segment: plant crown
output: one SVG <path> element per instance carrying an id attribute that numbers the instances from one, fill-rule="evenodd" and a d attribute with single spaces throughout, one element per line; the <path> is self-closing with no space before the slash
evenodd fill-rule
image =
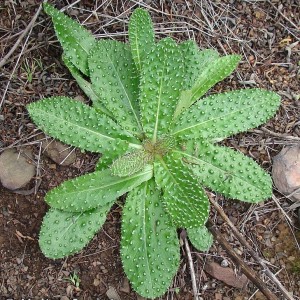
<path id="1" fill-rule="evenodd" d="M 212 243 L 212 237 L 205 226 L 209 213 L 209 201 L 203 186 L 230 198 L 255 203 L 272 196 L 272 179 L 256 162 L 239 152 L 216 143 L 228 137 L 255 127 L 265 122 L 274 115 L 280 103 L 280 98 L 275 93 L 260 89 L 245 89 L 204 96 L 211 87 L 232 73 L 240 61 L 240 55 L 219 56 L 215 49 L 200 50 L 194 41 L 189 40 L 178 44 L 170 37 L 155 41 L 153 26 L 148 12 L 139 8 L 134 11 L 129 22 L 129 44 L 113 40 L 97 40 L 85 28 L 45 2 L 44 10 L 52 19 L 57 36 L 63 48 L 63 61 L 81 88 L 92 102 L 92 106 L 61 96 L 44 99 L 28 105 L 30 116 L 37 126 L 50 136 L 81 149 L 104 154 L 98 162 L 95 172 L 67 181 L 48 192 L 44 200 L 51 206 L 44 218 L 40 233 L 39 244 L 46 257 L 57 259 L 79 252 L 94 236 L 105 222 L 107 214 L 118 197 L 128 193 L 122 215 L 121 257 L 124 269 L 134 289 L 144 297 L 155 298 L 165 293 L 178 269 L 180 258 L 177 228 L 185 228 L 192 244 L 201 251 L 208 250 Z"/>

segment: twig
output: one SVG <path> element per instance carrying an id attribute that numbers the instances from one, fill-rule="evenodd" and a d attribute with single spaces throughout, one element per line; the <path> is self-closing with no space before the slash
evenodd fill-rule
<path id="1" fill-rule="evenodd" d="M 268 267 L 252 248 L 246 240 L 240 233 L 233 223 L 230 220 L 218 203 L 213 199 L 210 196 L 210 201 L 211 203 L 225 222 L 228 224 L 232 231 L 241 243 L 242 245 L 246 247 L 250 254 L 257 262 L 262 268 L 264 272 L 272 281 L 278 288 L 286 298 L 286 299 L 290 300 L 294 300 L 294 299 L 285 288 L 277 278 L 270 270 Z"/>
<path id="2" fill-rule="evenodd" d="M 42 4 L 41 4 L 38 9 L 34 16 L 30 22 L 19 37 L 16 42 L 7 54 L 1 59 L 0 64 L 0 68 L 4 66 L 8 61 L 10 57 L 14 52 L 21 42 L 24 37 L 29 31 L 33 26 L 42 9 Z"/>
<path id="3" fill-rule="evenodd" d="M 198 292 L 196 282 L 196 278 L 193 263 L 190 249 L 187 238 L 186 237 L 186 233 L 184 230 L 181 235 L 185 248 L 187 255 L 189 266 L 191 278 L 192 283 L 192 287 L 194 296 L 194 300 L 198 300 Z"/>
<path id="4" fill-rule="evenodd" d="M 269 134 L 275 137 L 283 138 L 283 139 L 299 141 L 300 143 L 300 138 L 295 136 L 287 135 L 281 133 L 277 133 L 270 130 L 264 127 L 261 127 L 261 130 L 257 130 L 257 129 L 252 130 L 252 132 L 259 133 L 260 133 L 264 132 Z"/>
<path id="5" fill-rule="evenodd" d="M 233 249 L 216 227 L 216 226 L 208 222 L 208 227 L 211 232 L 216 240 L 220 243 L 222 247 L 226 250 L 228 254 L 235 263 L 240 267 L 242 271 L 248 278 L 248 279 L 252 281 L 267 298 L 269 300 L 279 300 L 277 296 L 270 291 L 266 286 L 265 284 L 259 277 L 254 270 L 253 270 L 247 265 L 244 262 L 240 257 Z"/>

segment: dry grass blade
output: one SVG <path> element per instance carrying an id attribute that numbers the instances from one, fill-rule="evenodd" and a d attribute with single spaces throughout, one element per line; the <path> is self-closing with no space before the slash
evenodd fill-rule
<path id="1" fill-rule="evenodd" d="M 199 300 L 198 295 L 198 291 L 197 287 L 196 280 L 195 272 L 192 258 L 190 249 L 186 235 L 186 234 L 185 230 L 181 235 L 183 240 L 184 245 L 187 256 L 190 272 L 191 279 L 192 283 L 192 287 L 194 296 L 194 300 Z"/>
<path id="2" fill-rule="evenodd" d="M 34 25 L 42 9 L 42 4 L 41 4 L 38 9 L 36 13 L 22 33 L 19 37 L 15 44 L 12 47 L 8 53 L 1 59 L 0 64 L 0 68 L 1 68 L 7 63 L 9 59 L 21 42 L 22 40 L 31 29 L 32 31 L 32 28 Z"/>

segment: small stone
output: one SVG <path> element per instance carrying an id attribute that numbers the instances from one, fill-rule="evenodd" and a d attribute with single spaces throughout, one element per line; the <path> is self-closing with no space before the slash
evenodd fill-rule
<path id="1" fill-rule="evenodd" d="M 126 278 L 124 278 L 122 282 L 122 286 L 120 287 L 120 291 L 126 293 L 130 293 L 130 289 L 129 280 Z"/>
<path id="2" fill-rule="evenodd" d="M 111 300 L 121 300 L 121 299 L 117 292 L 115 288 L 110 286 L 106 293 L 106 296 Z"/>
<path id="3" fill-rule="evenodd" d="M 85 98 L 83 96 L 79 95 L 78 94 L 75 98 L 74 96 L 74 100 L 76 100 L 80 102 L 85 103 Z"/>
<path id="4" fill-rule="evenodd" d="M 300 144 L 295 146 L 289 147 L 284 148 L 278 155 L 274 157 L 273 162 L 272 175 L 274 183 L 277 188 L 282 194 L 287 195 L 293 194 L 289 198 L 294 201 L 300 201 Z"/>
<path id="5" fill-rule="evenodd" d="M 273 258 L 271 258 L 270 261 L 271 264 L 275 264 L 276 260 Z"/>
<path id="6" fill-rule="evenodd" d="M 94 287 L 95 286 L 99 286 L 101 282 L 99 279 L 95 278 L 93 282 Z"/>
<path id="7" fill-rule="evenodd" d="M 221 263 L 221 266 L 224 267 L 224 268 L 229 266 L 229 263 L 227 259 L 223 259 Z"/>
<path id="8" fill-rule="evenodd" d="M 76 155 L 74 151 L 71 147 L 64 144 L 59 141 L 50 139 L 47 139 L 42 142 L 42 148 L 44 153 L 51 159 L 59 165 L 68 166 L 75 162 L 76 159 Z"/>
<path id="9" fill-rule="evenodd" d="M 17 151 L 14 149 L 6 149 L 0 156 L 0 180 L 3 186 L 11 190 L 15 190 L 20 188 L 27 184 L 32 178 L 35 174 L 35 166 L 31 162 L 32 157 L 32 152 L 28 149 L 21 151 Z"/>
<path id="10" fill-rule="evenodd" d="M 66 296 L 63 296 L 59 299 L 62 300 L 68 300 L 70 299 Z"/>

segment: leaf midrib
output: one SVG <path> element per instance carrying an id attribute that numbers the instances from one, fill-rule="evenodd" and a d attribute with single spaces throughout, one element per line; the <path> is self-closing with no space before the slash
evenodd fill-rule
<path id="1" fill-rule="evenodd" d="M 159 95 L 158 100 L 157 106 L 156 117 L 154 130 L 153 137 L 153 143 L 156 143 L 157 137 L 158 125 L 160 110 L 161 101 L 162 89 L 163 78 L 164 76 L 166 65 L 166 59 L 164 59 L 163 67 L 162 69 L 162 73 L 160 79 L 160 83 L 158 97 Z"/>
<path id="2" fill-rule="evenodd" d="M 146 262 L 147 266 L 148 276 L 150 282 L 151 288 L 151 294 L 153 294 L 153 291 L 154 289 L 151 275 L 150 266 L 148 259 L 148 252 L 147 243 L 146 224 L 146 216 L 145 201 L 146 197 L 144 197 L 142 201 L 143 201 L 142 206 L 142 227 L 144 239 L 143 238 L 144 245 Z M 147 188 L 148 182 L 146 182 L 145 185 L 145 195 L 147 195 Z"/>
<path id="3" fill-rule="evenodd" d="M 244 111 L 252 107 L 259 105 L 259 103 L 255 103 L 254 105 L 250 105 L 242 109 L 239 109 L 228 113 L 214 118 L 209 119 L 203 122 L 198 123 L 194 125 L 186 127 L 177 131 L 173 132 L 174 135 L 184 131 L 189 130 L 196 127 L 201 126 L 205 124 L 213 121 L 222 118 L 229 116 L 238 112 Z M 206 101 L 205 98 L 201 100 L 199 101 Z"/>
<path id="4" fill-rule="evenodd" d="M 124 85 L 122 81 L 121 80 L 120 76 L 115 67 L 114 63 L 111 58 L 111 56 L 107 53 L 106 53 L 109 60 L 109 62 L 113 68 L 114 71 L 117 77 L 117 79 L 124 92 L 128 103 L 129 103 L 130 109 L 133 112 L 134 116 L 135 119 L 139 128 L 139 130 L 142 130 L 141 124 L 140 124 L 138 116 L 137 117 L 136 112 L 132 105 L 130 98 L 127 91 L 126 90 Z"/>
<path id="5" fill-rule="evenodd" d="M 128 141 L 121 139 L 123 138 L 116 138 L 105 135 L 97 131 L 94 131 L 86 127 L 78 125 L 79 124 L 75 122 L 75 123 L 69 120 L 66 120 L 61 117 L 61 118 L 44 110 L 39 108 L 35 108 L 36 111 L 42 113 L 42 114 L 52 118 L 55 120 L 63 120 L 63 121 L 68 123 L 73 126 L 86 131 L 89 133 L 95 134 L 103 138 L 114 141 L 118 139 L 129 144 L 130 147 L 140 149 L 142 148 L 142 145 L 135 144 L 127 142 Z"/>
<path id="6" fill-rule="evenodd" d="M 116 181 L 112 182 L 114 183 L 109 183 L 105 185 L 94 188 L 87 187 L 86 189 L 79 190 L 79 191 L 77 190 L 73 192 L 64 193 L 64 195 L 69 195 L 82 193 L 88 191 L 95 191 L 100 189 L 104 189 L 127 181 L 140 177 L 142 177 L 147 174 L 152 172 L 152 168 L 146 168 L 142 173 L 138 173 L 129 177 L 123 177 L 125 178 L 120 177 L 120 180 Z M 101 172 L 103 171 L 98 171 Z"/>
<path id="7" fill-rule="evenodd" d="M 136 48 L 135 49 L 137 54 L 137 58 L 139 70 L 141 70 L 141 66 L 140 51 L 139 51 L 140 49 L 138 41 L 138 26 L 135 26 L 135 44 Z"/>

